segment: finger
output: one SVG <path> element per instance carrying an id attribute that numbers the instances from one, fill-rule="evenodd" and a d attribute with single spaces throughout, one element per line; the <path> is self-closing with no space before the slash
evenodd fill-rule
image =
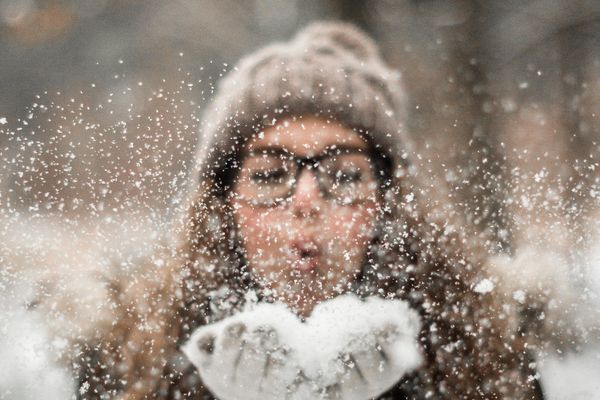
<path id="1" fill-rule="evenodd" d="M 263 370 L 259 383 L 259 391 L 267 393 L 271 393 L 276 386 L 281 386 L 281 382 L 290 382 L 293 378 L 291 371 L 295 372 L 298 368 L 297 364 L 290 356 L 290 352 L 288 348 L 280 343 L 278 333 L 273 327 L 264 325 L 258 327 L 251 332 L 249 341 L 253 344 L 252 348 L 254 352 L 255 360 L 258 366 L 257 371 Z M 262 366 L 258 364 L 263 359 Z"/>
<path id="2" fill-rule="evenodd" d="M 363 370 L 363 366 L 361 366 L 357 360 L 356 356 L 353 352 L 350 352 L 339 355 L 339 359 L 341 363 L 343 372 L 342 371 L 343 383 L 353 383 L 356 385 L 364 385 L 368 384 L 367 379 Z M 363 354 L 357 353 L 358 354 L 362 355 Z"/>
<path id="3" fill-rule="evenodd" d="M 260 345 L 265 351 L 274 350 L 280 345 L 277 331 L 273 327 L 267 326 L 261 326 L 255 329 L 254 333 L 259 339 Z"/>
<path id="4" fill-rule="evenodd" d="M 272 330 L 264 327 L 260 327 L 250 331 L 244 330 L 240 338 L 239 337 L 241 347 L 234 361 L 233 369 L 235 373 L 233 381 L 239 386 L 248 390 L 256 390 L 261 393 L 263 386 L 263 382 L 268 371 L 274 361 L 272 355 L 277 343 Z M 234 328 L 232 334 L 235 335 L 238 333 Z"/>
<path id="5" fill-rule="evenodd" d="M 390 361 L 387 352 L 384 347 L 372 337 L 364 340 L 360 346 L 355 344 L 352 351 L 340 356 L 340 361 L 344 369 L 339 379 L 341 396 L 344 400 L 362 400 L 374 397 L 393 386 L 399 378 L 399 373 L 393 366 Z"/>
<path id="6" fill-rule="evenodd" d="M 226 326 L 223 331 L 223 339 L 222 344 L 223 348 L 234 347 L 238 345 L 242 339 L 242 337 L 247 330 L 246 324 L 242 322 L 236 322 Z"/>
<path id="7" fill-rule="evenodd" d="M 214 350 L 216 337 L 211 333 L 209 333 L 199 338 L 197 342 L 197 346 L 201 353 L 207 356 L 211 356 L 213 354 Z"/>
<path id="8" fill-rule="evenodd" d="M 359 350 L 352 353 L 356 371 L 360 371 L 361 375 L 362 389 L 368 388 L 368 393 L 372 395 L 376 394 L 382 387 L 386 389 L 388 385 L 393 385 L 398 379 L 388 359 L 386 350 L 376 342 L 372 342 Z"/>
<path id="9" fill-rule="evenodd" d="M 284 398 L 286 393 L 286 386 L 294 381 L 297 372 L 300 368 L 296 360 L 288 348 L 280 345 L 271 348 L 264 353 L 266 354 L 259 390 L 266 395 L 271 395 L 271 398 L 278 399 Z"/>
<path id="10" fill-rule="evenodd" d="M 387 350 L 382 345 L 381 341 L 377 340 L 376 339 L 375 349 L 380 358 L 380 365 L 379 369 L 382 369 L 389 365 L 390 361 L 390 357 Z"/>
<path id="11" fill-rule="evenodd" d="M 310 384 L 310 380 L 301 369 L 297 371 L 293 380 L 286 388 L 286 400 L 290 400 L 305 399 L 314 398 L 314 394 Z"/>
<path id="12" fill-rule="evenodd" d="M 366 387 L 366 383 L 364 375 L 353 354 L 348 353 L 344 353 L 339 355 L 337 360 L 340 372 L 338 379 L 339 391 L 341 394 L 341 398 L 350 400 L 357 399 L 366 399 L 365 393 Z"/>
<path id="13" fill-rule="evenodd" d="M 209 365 L 212 361 L 212 356 L 215 350 L 215 344 L 216 338 L 213 333 L 207 333 L 199 338 L 196 342 L 196 346 L 199 352 L 197 353 L 199 360 L 203 366 Z"/>
<path id="14" fill-rule="evenodd" d="M 268 378 L 280 368 L 293 364 L 293 359 L 292 361 L 289 355 L 290 352 L 288 348 L 284 346 L 279 345 L 265 350 L 266 359 L 263 368 L 263 380 Z"/>
<path id="15" fill-rule="evenodd" d="M 331 400 L 339 400 L 343 399 L 342 395 L 342 391 L 339 383 L 334 383 L 336 384 L 327 385 L 329 386 L 325 387 L 323 395 L 324 399 Z"/>
<path id="16" fill-rule="evenodd" d="M 383 344 L 383 343 L 387 343 L 392 342 L 398 339 L 400 335 L 400 330 L 397 325 L 392 324 L 388 324 L 380 328 L 375 331 L 375 336 L 376 340 Z"/>
<path id="17" fill-rule="evenodd" d="M 347 367 L 355 372 L 359 379 L 363 384 L 367 384 L 368 383 L 363 372 L 361 367 L 358 363 L 353 353 L 348 353 L 347 362 Z"/>
<path id="18" fill-rule="evenodd" d="M 229 381 L 235 381 L 237 376 L 238 368 L 246 349 L 246 344 L 244 335 L 247 330 L 247 328 L 245 324 L 241 322 L 236 322 L 229 325 L 225 326 L 222 332 L 221 339 L 217 347 L 218 354 L 214 357 L 219 359 L 219 363 L 223 370 L 221 374 L 228 377 Z"/>

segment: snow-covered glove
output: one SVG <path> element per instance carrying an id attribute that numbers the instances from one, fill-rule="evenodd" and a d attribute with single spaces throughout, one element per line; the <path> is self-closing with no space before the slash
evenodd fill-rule
<path id="1" fill-rule="evenodd" d="M 321 343 L 319 353 L 309 354 L 302 363 L 310 371 L 317 371 L 316 375 L 309 371 L 307 375 L 319 382 L 318 386 L 326 387 L 327 399 L 364 400 L 376 397 L 393 387 L 404 375 L 418 367 L 422 359 L 418 342 L 420 323 L 418 315 L 407 303 L 399 300 L 387 300 L 372 296 L 363 301 L 353 295 L 345 295 L 320 304 L 315 309 L 307 324 L 317 336 L 313 340 Z"/>
<path id="2" fill-rule="evenodd" d="M 291 327 L 299 321 L 281 304 L 261 304 L 252 311 L 243 312 L 216 323 L 199 328 L 183 347 L 183 351 L 198 369 L 204 384 L 221 400 L 247 399 L 285 399 L 289 387 L 293 386 L 299 374 L 300 368 L 289 347 L 280 342 L 279 326 L 286 321 Z"/>
<path id="3" fill-rule="evenodd" d="M 336 361 L 337 380 L 335 384 L 327 386 L 329 394 L 331 398 L 364 400 L 385 392 L 396 383 L 406 370 L 406 365 L 397 365 L 401 362 L 406 362 L 406 359 L 398 360 L 398 350 L 392 348 L 402 341 L 397 327 L 391 326 L 377 330 L 368 335 L 350 342 L 346 350 L 341 352 Z"/>
<path id="4" fill-rule="evenodd" d="M 325 399 L 364 400 L 375 397 L 389 389 L 406 373 L 419 366 L 421 359 L 417 338 L 420 323 L 417 314 L 404 302 L 396 300 L 385 300 L 373 297 L 364 301 L 353 295 L 344 295 L 318 305 L 304 324 L 282 304 L 259 304 L 252 310 L 243 312 L 214 324 L 199 328 L 182 349 L 198 369 L 205 385 L 221 400 L 251 399 Z"/>

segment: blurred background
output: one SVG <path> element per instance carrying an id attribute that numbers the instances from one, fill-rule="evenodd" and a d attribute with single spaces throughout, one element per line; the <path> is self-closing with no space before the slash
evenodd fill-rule
<path id="1" fill-rule="evenodd" d="M 328 19 L 351 21 L 377 39 L 385 59 L 403 74 L 410 101 L 410 130 L 417 143 L 423 168 L 433 185 L 448 187 L 447 198 L 464 216 L 475 234 L 486 237 L 492 252 L 514 254 L 520 245 L 551 249 L 577 272 L 570 284 L 577 286 L 600 277 L 596 247 L 599 221 L 600 59 L 600 3 L 596 0 L 370 0 L 366 1 L 318 0 L 0 0 L 0 236 L 4 246 L 20 253 L 30 264 L 41 247 L 61 253 L 65 243 L 101 258 L 106 254 L 119 258 L 139 250 L 167 224 L 186 184 L 205 102 L 211 98 L 216 81 L 242 56 L 274 40 L 285 40 L 310 21 Z M 32 263 L 58 262 L 46 254 Z M 600 364 L 597 356 L 585 361 L 587 367 Z M 78 264 L 73 257 L 63 263 Z"/>
<path id="2" fill-rule="evenodd" d="M 592 0 L 483 1 L 469 0 L 356 1 L 196 0 L 159 1 L 119 0 L 0 0 L 0 145 L 3 157 L 1 202 L 11 210 L 91 217 L 100 213 L 143 212 L 163 216 L 183 184 L 196 139 L 202 105 L 211 97 L 214 84 L 241 56 L 272 41 L 286 39 L 313 19 L 350 20 L 377 39 L 388 62 L 403 72 L 411 101 L 411 129 L 425 159 L 431 160 L 432 180 L 442 178 L 451 185 L 456 202 L 482 230 L 493 230 L 500 250 L 510 250 L 510 242 L 520 239 L 510 220 L 514 212 L 529 220 L 529 211 L 544 201 L 548 214 L 567 209 L 570 220 L 585 215 L 596 192 L 586 189 L 596 181 L 593 165 L 597 157 L 600 51 L 596 44 L 600 34 L 600 3 Z M 529 190 L 527 205 L 507 191 Z M 551 181 L 554 199 L 539 188 Z M 527 181 L 515 186 L 515 180 Z"/>

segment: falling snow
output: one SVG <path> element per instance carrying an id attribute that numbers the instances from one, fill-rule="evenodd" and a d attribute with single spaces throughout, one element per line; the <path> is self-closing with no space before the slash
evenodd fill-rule
<path id="1" fill-rule="evenodd" d="M 2 67 L 0 123 L 0 400 L 154 398 L 169 400 L 191 398 L 320 400 L 501 398 L 545 399 L 600 399 L 600 54 L 595 46 L 600 32 L 590 17 L 600 12 L 593 2 L 577 10 L 549 0 L 498 7 L 494 2 L 368 2 L 368 8 L 355 2 L 245 2 L 122 3 L 15 0 L 0 3 Z M 344 17 L 367 29 L 373 40 L 352 25 L 306 24 L 326 16 Z"/>
<path id="2" fill-rule="evenodd" d="M 476 284 L 473 290 L 478 293 L 487 293 L 491 292 L 494 288 L 494 284 L 491 280 L 487 279 L 483 279 Z"/>

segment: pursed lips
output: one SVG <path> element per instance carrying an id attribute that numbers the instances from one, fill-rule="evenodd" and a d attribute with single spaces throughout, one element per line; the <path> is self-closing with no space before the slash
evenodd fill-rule
<path id="1" fill-rule="evenodd" d="M 316 269 L 319 265 L 321 252 L 318 244 L 315 240 L 308 237 L 300 237 L 294 240 L 293 240 L 291 245 L 292 261 L 291 268 L 300 272 L 310 272 Z"/>

